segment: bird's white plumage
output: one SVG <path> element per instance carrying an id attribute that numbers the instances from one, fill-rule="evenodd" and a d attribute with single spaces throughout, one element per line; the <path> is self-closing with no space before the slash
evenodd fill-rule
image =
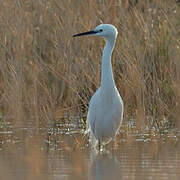
<path id="1" fill-rule="evenodd" d="M 76 35 L 82 35 L 91 34 L 97 36 L 101 36 L 105 38 L 106 44 L 103 51 L 102 62 L 101 79 L 101 83 L 99 88 L 92 97 L 89 104 L 89 109 L 87 119 L 87 127 L 90 132 L 90 139 L 92 146 L 95 146 L 99 141 L 99 145 L 108 143 L 110 140 L 114 140 L 117 133 L 121 124 L 123 115 L 123 102 L 121 97 L 117 89 L 115 84 L 112 70 L 111 57 L 114 47 L 116 39 L 118 32 L 116 28 L 112 25 L 108 24 L 102 24 L 98 26 L 93 30 L 87 33 L 83 33 Z"/>
<path id="2" fill-rule="evenodd" d="M 92 145 L 96 145 L 96 141 L 94 139 L 98 140 L 103 144 L 107 144 L 110 140 L 114 139 L 118 130 L 119 129 L 122 118 L 123 106 L 122 100 L 116 88 L 117 87 L 115 87 L 109 91 L 104 91 L 104 89 L 100 87 L 96 92 L 91 99 L 89 106 L 88 116 L 87 121 L 89 121 Z M 92 137 L 95 136 L 95 139 Z"/>

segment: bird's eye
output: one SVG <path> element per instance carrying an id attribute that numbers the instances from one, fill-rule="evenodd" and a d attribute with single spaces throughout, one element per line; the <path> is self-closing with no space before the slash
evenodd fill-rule
<path id="1" fill-rule="evenodd" d="M 99 32 L 102 32 L 103 30 L 104 29 L 100 29 Z"/>

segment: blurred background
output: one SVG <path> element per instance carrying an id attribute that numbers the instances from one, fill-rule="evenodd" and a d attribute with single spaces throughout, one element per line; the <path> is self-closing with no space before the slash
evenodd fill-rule
<path id="1" fill-rule="evenodd" d="M 109 23 L 115 25 L 119 33 L 112 59 L 115 81 L 124 102 L 125 108 L 123 124 L 119 137 L 118 144 L 123 137 L 127 142 L 133 142 L 138 137 L 151 140 L 156 137 L 162 136 L 172 143 L 177 141 L 177 131 L 180 125 L 179 119 L 180 113 L 180 2 L 173 0 L 149 0 L 145 1 L 139 0 L 101 0 L 97 1 L 89 0 L 80 0 L 76 1 L 64 0 L 8 0 L 1 1 L 0 12 L 0 153 L 0 172 L 4 172 L 0 177 L 5 178 L 11 168 L 10 164 L 4 166 L 4 162 L 8 162 L 10 158 L 14 163 L 20 161 L 23 165 L 32 166 L 37 174 L 43 168 L 47 169 L 48 163 L 43 161 L 44 150 L 60 148 L 68 152 L 74 149 L 85 148 L 88 140 L 83 137 L 82 132 L 85 127 L 86 116 L 88 108 L 88 103 L 91 97 L 100 85 L 101 57 L 104 41 L 98 38 L 90 37 L 72 39 L 73 34 L 90 30 L 102 23 Z M 35 177 L 28 176 L 21 179 L 35 179 Z M 128 136 L 134 132 L 136 136 Z M 19 155 L 23 150 L 23 156 Z"/>

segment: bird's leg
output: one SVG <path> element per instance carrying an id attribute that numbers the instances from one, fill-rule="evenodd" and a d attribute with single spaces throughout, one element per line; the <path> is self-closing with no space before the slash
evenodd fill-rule
<path id="1" fill-rule="evenodd" d="M 117 143 L 115 137 L 112 139 L 112 149 L 116 149 L 117 147 Z"/>
<path id="2" fill-rule="evenodd" d="M 115 138 L 113 138 L 112 141 L 111 145 L 112 151 L 112 155 L 114 155 L 115 151 Z"/>
<path id="3" fill-rule="evenodd" d="M 100 140 L 98 140 L 98 147 L 99 153 L 101 148 Z"/>

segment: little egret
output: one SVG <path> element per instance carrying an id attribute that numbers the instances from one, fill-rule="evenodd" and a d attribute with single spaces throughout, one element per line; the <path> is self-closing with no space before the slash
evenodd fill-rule
<path id="1" fill-rule="evenodd" d="M 123 102 L 121 97 L 116 87 L 113 75 L 112 69 L 111 58 L 112 54 L 115 44 L 118 33 L 117 29 L 113 25 L 109 24 L 99 24 L 94 30 L 86 32 L 73 35 L 73 37 L 88 35 L 92 35 L 104 37 L 106 41 L 106 44 L 103 51 L 102 60 L 101 81 L 99 89 L 95 93 L 92 97 L 89 104 L 89 109 L 87 117 L 87 126 L 90 133 L 90 140 L 93 147 L 94 147 L 98 144 L 99 150 L 101 149 L 101 145 L 104 145 L 108 143 L 112 140 L 114 141 L 121 124 L 123 116 Z"/>

